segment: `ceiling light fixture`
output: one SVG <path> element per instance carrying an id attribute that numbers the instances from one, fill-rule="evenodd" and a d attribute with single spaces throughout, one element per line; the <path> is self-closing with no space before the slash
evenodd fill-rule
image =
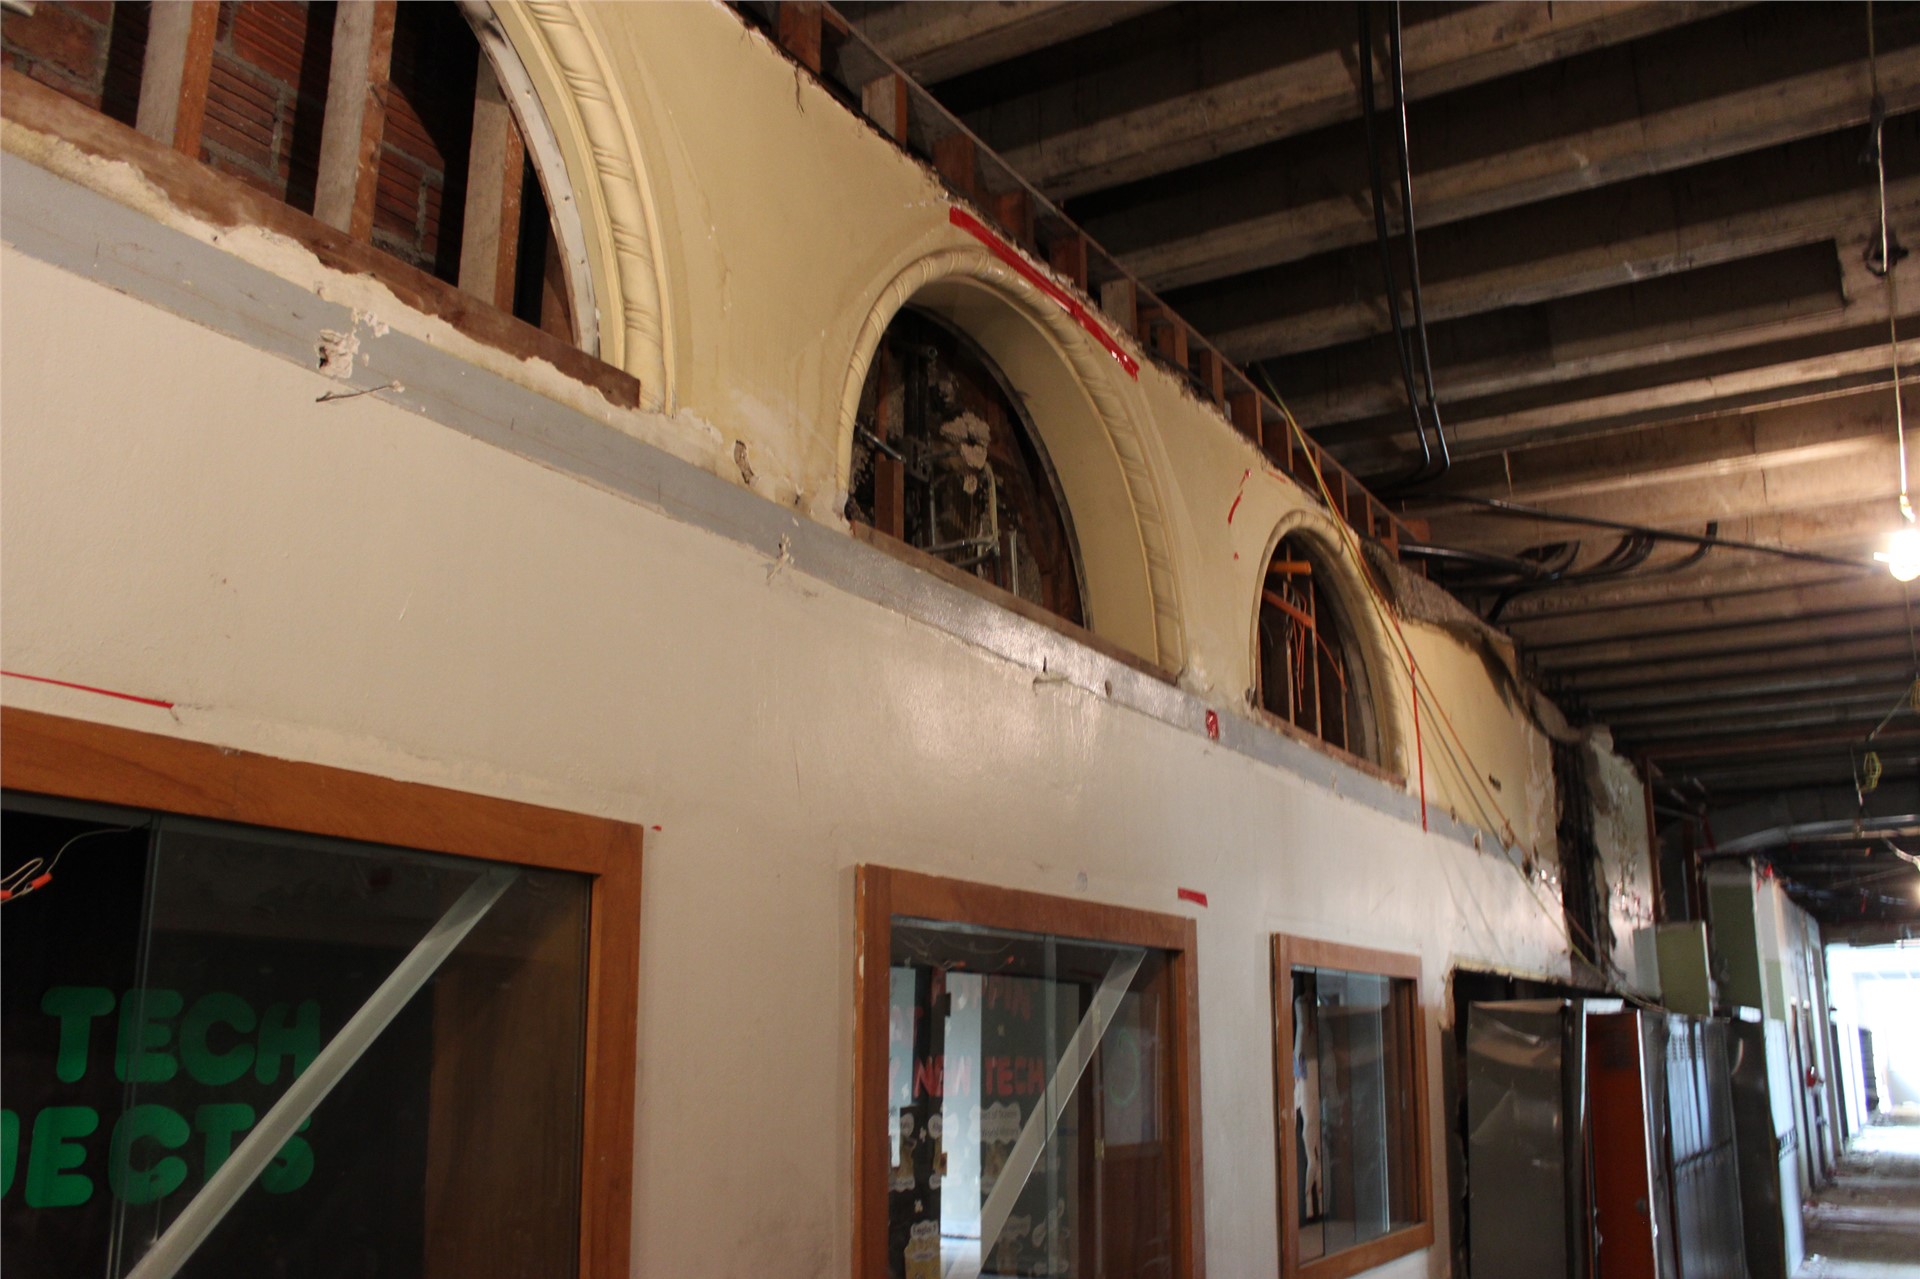
<path id="1" fill-rule="evenodd" d="M 1873 559 L 1886 564 L 1893 578 L 1901 582 L 1909 582 L 1920 576 L 1920 529 L 1910 525 L 1897 531 L 1890 537 L 1887 551 L 1875 552 Z M 1903 501 L 1903 509 L 1909 509 Z"/>

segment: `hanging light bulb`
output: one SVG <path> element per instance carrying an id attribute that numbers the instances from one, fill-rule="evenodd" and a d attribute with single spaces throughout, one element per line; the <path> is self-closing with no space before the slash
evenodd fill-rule
<path id="1" fill-rule="evenodd" d="M 1911 581 L 1920 576 L 1920 529 L 1909 524 L 1895 532 L 1890 539 L 1887 551 L 1875 553 L 1874 560 L 1887 564 L 1893 579 L 1902 582 Z"/>

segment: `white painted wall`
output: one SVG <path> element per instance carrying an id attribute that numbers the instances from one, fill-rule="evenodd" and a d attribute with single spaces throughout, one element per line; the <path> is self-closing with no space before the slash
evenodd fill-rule
<path id="1" fill-rule="evenodd" d="M 1455 725 L 1422 724 L 1430 802 L 1487 829 L 1481 851 L 1341 795 L 1359 775 L 1331 761 L 1308 776 L 1274 767 L 878 605 L 704 528 L 534 463 L 372 397 L 316 404 L 337 382 L 46 263 L 10 246 L 0 253 L 0 540 L 6 669 L 173 700 L 172 713 L 20 680 L 0 681 L 8 704 L 647 823 L 636 1199 L 639 1274 L 843 1276 L 850 1262 L 852 867 L 867 861 L 1198 917 L 1208 1263 L 1215 1275 L 1271 1275 L 1277 1266 L 1268 936 L 1278 930 L 1422 955 L 1436 1186 L 1445 1186 L 1439 1039 L 1447 968 L 1457 963 L 1553 977 L 1568 971 L 1564 933 L 1550 885 L 1516 874 L 1520 847 L 1551 864 L 1553 804 L 1546 742 L 1481 654 L 1437 628 L 1407 623 L 1408 638 Z M 550 396 L 551 413 L 586 417 L 738 483 L 730 444 L 749 441 L 758 494 L 830 526 L 840 497 L 831 428 L 856 330 L 886 279 L 954 239 L 937 186 L 713 5 L 643 5 L 586 9 L 599 53 L 615 71 L 654 193 L 679 399 L 670 414 L 621 413 L 545 370 L 486 352 L 269 236 L 198 225 L 114 170 L 9 132 L 6 145 L 222 250 Z M 1163 503 L 1189 656 L 1181 687 L 1242 716 L 1260 557 L 1278 523 L 1312 505 L 1208 410 L 1153 368 L 1114 389 L 1137 424 Z M 1632 841 L 1639 800 L 1614 760 L 1607 787 L 1622 841 Z M 1437 1246 L 1378 1273 L 1445 1273 L 1447 1217 L 1440 1201 Z M 1404 685 L 1385 709 L 1411 744 Z M 1205 910 L 1177 901 L 1180 886 L 1208 893 Z"/>

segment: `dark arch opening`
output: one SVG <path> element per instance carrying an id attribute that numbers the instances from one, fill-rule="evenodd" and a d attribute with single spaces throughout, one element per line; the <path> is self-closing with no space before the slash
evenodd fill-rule
<path id="1" fill-rule="evenodd" d="M 1364 654 L 1338 594 L 1331 587 L 1325 560 L 1305 536 L 1293 534 L 1280 538 L 1265 570 L 1258 615 L 1258 704 L 1270 714 L 1315 737 L 1363 759 L 1378 763 L 1379 740 Z"/>
<path id="2" fill-rule="evenodd" d="M 965 335 L 928 313 L 908 306 L 887 327 L 869 370 L 856 414 L 846 516 L 927 553 L 1078 625 L 1086 622 L 1079 558 L 1067 510 L 1042 444 L 1015 390 L 991 360 Z"/>

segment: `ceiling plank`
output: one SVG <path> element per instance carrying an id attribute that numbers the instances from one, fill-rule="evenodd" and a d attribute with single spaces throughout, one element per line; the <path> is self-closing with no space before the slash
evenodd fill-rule
<path id="1" fill-rule="evenodd" d="M 882 8 L 856 20 L 853 24 L 890 59 L 925 85 L 1037 51 L 1165 6 L 1166 0 L 970 0 L 964 3 L 902 3 Z"/>
<path id="2" fill-rule="evenodd" d="M 1717 630 L 1698 630 L 1657 635 L 1593 635 L 1584 642 L 1568 642 L 1544 651 L 1528 652 L 1527 661 L 1548 680 L 1558 679 L 1562 672 L 1574 673 L 1603 669 L 1630 669 L 1643 663 L 1771 651 L 1777 648 L 1823 641 L 1907 633 L 1907 613 L 1901 603 L 1839 616 L 1763 618 Z"/>
<path id="3" fill-rule="evenodd" d="M 1865 123 L 1872 94 L 1866 66 L 1862 61 L 1815 71 L 1416 174 L 1415 185 L 1420 226 L 1437 226 L 1647 174 L 1671 171 Z M 1369 241 L 1375 233 L 1364 190 L 1259 212 L 1123 252 L 1123 264 L 1155 289 L 1169 289 L 1265 268 Z M 1920 109 L 1920 47 L 1885 50 L 1880 57 L 1880 84 L 1890 114 Z M 1145 236 L 1129 227 L 1123 213 L 1088 219 L 1088 231 L 1109 244 L 1139 243 Z M 1259 207 L 1252 191 L 1244 202 L 1226 196 L 1226 204 Z M 1198 215 L 1189 224 L 1207 225 Z"/>
<path id="4" fill-rule="evenodd" d="M 1504 408 L 1451 404 L 1446 427 L 1456 461 L 1492 456 L 1535 445 L 1608 435 L 1651 423 L 1706 416 L 1748 406 L 1765 406 L 1888 384 L 1892 361 L 1883 323 L 1721 352 L 1696 359 L 1627 370 L 1574 388 L 1550 388 L 1525 405 Z M 1390 416 L 1316 433 L 1342 463 L 1363 478 L 1402 469 L 1417 445 L 1411 430 L 1381 438 L 1364 438 L 1368 428 L 1398 426 L 1405 410 Z M 1920 328 L 1909 315 L 1902 321 L 1899 360 L 1904 369 L 1920 358 Z"/>
<path id="5" fill-rule="evenodd" d="M 994 122 L 1012 114 L 1065 125 L 1003 152 L 1011 166 L 1057 199 L 1120 185 L 1360 116 L 1354 36 L 1337 48 L 1303 51 L 1293 60 L 1149 104 L 1118 111 L 1098 72 L 1003 103 L 981 116 L 990 137 Z M 1475 4 L 1405 28 L 1403 58 L 1408 100 L 1419 100 L 1588 51 L 1635 39 L 1738 6 L 1725 3 L 1658 3 L 1636 0 L 1556 5 L 1528 2 Z M 1384 99 L 1392 93 L 1383 49 L 1375 49 L 1377 75 Z M 1181 60 L 1200 61 L 1204 54 L 1182 49 Z"/>
<path id="6" fill-rule="evenodd" d="M 1584 243 L 1544 230 L 1534 235 L 1501 237 L 1507 244 L 1564 244 L 1559 250 L 1463 276 L 1430 278 L 1423 285 L 1423 307 L 1430 325 L 1508 307 L 1526 306 L 1778 252 L 1872 227 L 1878 220 L 1877 193 L 1867 188 L 1757 207 L 1740 214 L 1637 231 Z M 1383 297 L 1378 294 L 1226 328 L 1209 326 L 1206 308 L 1175 304 L 1231 358 L 1246 362 L 1324 348 L 1388 333 L 1392 323 Z M 1920 211 L 1920 178 L 1891 181 L 1887 195 L 1898 225 Z M 1619 220 L 1596 217 L 1597 209 L 1580 204 L 1560 213 L 1591 233 L 1610 234 L 1620 229 Z M 1270 309 L 1277 290 L 1265 283 L 1256 290 Z M 1423 242 L 1422 257 L 1432 263 L 1434 255 Z M 1410 304 L 1403 301 L 1403 315 L 1411 315 Z"/>
<path id="7" fill-rule="evenodd" d="M 1669 688 L 1726 679 L 1765 677 L 1778 674 L 1791 675 L 1809 670 L 1878 664 L 1898 657 L 1914 666 L 1912 638 L 1903 630 L 1876 636 L 1780 647 L 1758 652 L 1716 653 L 1701 657 L 1569 673 L 1555 677 L 1555 690 L 1594 705 L 1610 695 L 1631 696 Z"/>
<path id="8" fill-rule="evenodd" d="M 1857 578 L 1773 590 L 1726 595 L 1706 600 L 1687 599 L 1657 602 L 1614 611 L 1603 634 L 1590 617 L 1581 616 L 1517 619 L 1506 624 L 1529 654 L 1544 653 L 1560 647 L 1585 647 L 1604 635 L 1644 638 L 1675 634 L 1717 631 L 1778 618 L 1804 619 L 1883 608 L 1901 601 L 1900 585 L 1884 574 L 1860 574 Z"/>

